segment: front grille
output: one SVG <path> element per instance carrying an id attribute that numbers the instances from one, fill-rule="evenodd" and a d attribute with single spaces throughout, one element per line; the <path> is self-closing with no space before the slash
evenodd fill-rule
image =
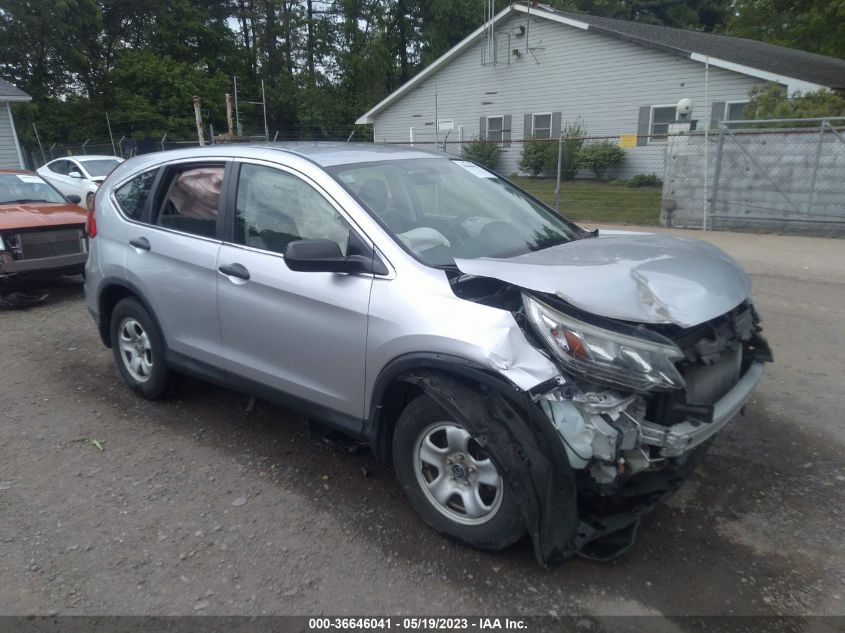
<path id="1" fill-rule="evenodd" d="M 742 347 L 738 345 L 736 349 L 725 348 L 719 355 L 719 359 L 709 364 L 697 363 L 683 368 L 681 372 L 686 382 L 686 400 L 688 404 L 707 405 L 714 404 L 732 389 L 740 379 L 742 363 Z"/>
<path id="2" fill-rule="evenodd" d="M 681 329 L 674 326 L 662 328 L 661 333 L 673 339 L 686 356 L 676 364 L 686 383 L 686 389 L 658 394 L 648 403 L 647 419 L 669 427 L 690 418 L 705 419 L 707 411 L 736 385 L 752 361 L 760 356 L 756 348 L 758 343 L 768 349 L 759 333 L 758 320 L 752 306 L 748 303 L 744 303 L 733 310 L 712 320 L 689 329 Z"/>
<path id="3" fill-rule="evenodd" d="M 84 252 L 84 238 L 79 227 L 55 229 L 26 231 L 17 234 L 18 259 L 27 260 L 38 259 L 76 254 Z"/>

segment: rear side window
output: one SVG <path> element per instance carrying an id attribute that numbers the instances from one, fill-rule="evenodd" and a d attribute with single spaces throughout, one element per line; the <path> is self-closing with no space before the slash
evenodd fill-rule
<path id="1" fill-rule="evenodd" d="M 150 193 L 158 170 L 153 170 L 141 174 L 114 190 L 114 196 L 124 214 L 131 219 L 136 220 L 141 220 Z"/>
<path id="2" fill-rule="evenodd" d="M 49 169 L 53 172 L 62 175 L 67 175 L 69 165 L 68 161 L 64 160 L 58 160 L 60 161 L 55 161 L 49 164 Z"/>
<path id="3" fill-rule="evenodd" d="M 224 172 L 224 165 L 193 167 L 179 171 L 173 175 L 168 184 L 161 208 L 155 223 L 160 226 L 204 237 L 215 237 L 219 200 Z"/>

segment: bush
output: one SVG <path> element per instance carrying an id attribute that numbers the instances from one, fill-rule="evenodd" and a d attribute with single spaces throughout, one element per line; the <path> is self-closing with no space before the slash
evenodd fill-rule
<path id="1" fill-rule="evenodd" d="M 624 150 L 614 143 L 610 142 L 600 142 L 584 146 L 578 153 L 578 165 L 582 168 L 589 169 L 593 171 L 597 180 L 602 181 L 606 179 L 607 170 L 611 167 L 619 163 L 624 157 Z"/>
<path id="2" fill-rule="evenodd" d="M 464 145 L 462 150 L 462 154 L 465 159 L 471 160 L 489 169 L 494 170 L 500 150 L 497 143 L 481 140 L 476 140 Z"/>
<path id="3" fill-rule="evenodd" d="M 546 171 L 552 170 L 556 170 L 558 143 L 552 140 L 528 140 L 523 143 L 522 153 L 517 163 L 521 171 L 528 173 L 531 177 L 535 177 Z"/>
<path id="4" fill-rule="evenodd" d="M 563 145 L 561 153 L 561 180 L 573 180 L 575 177 L 580 166 L 579 161 L 579 155 L 584 143 L 584 137 L 588 134 L 582 119 L 579 117 L 573 122 L 566 122 L 562 127 Z"/>
<path id="5" fill-rule="evenodd" d="M 664 183 L 656 174 L 652 173 L 653 174 L 637 174 L 626 181 L 626 186 L 631 188 L 650 187 L 661 187 Z"/>

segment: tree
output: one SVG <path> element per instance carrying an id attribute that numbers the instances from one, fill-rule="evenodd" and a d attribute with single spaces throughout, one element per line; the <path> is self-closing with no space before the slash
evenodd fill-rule
<path id="1" fill-rule="evenodd" d="M 561 9 L 578 11 L 594 15 L 634 21 L 645 23 L 710 32 L 718 31 L 724 27 L 732 5 L 732 0 L 552 0 L 549 4 Z"/>
<path id="2" fill-rule="evenodd" d="M 816 118 L 845 116 L 845 97 L 826 89 L 801 94 L 797 93 L 790 97 L 784 87 L 774 82 L 770 82 L 760 89 L 753 91 L 750 101 L 744 110 L 744 116 L 750 119 L 773 119 Z"/>
<path id="3" fill-rule="evenodd" d="M 756 39 L 779 45 L 796 48 L 834 57 L 845 58 L 845 0 L 736 0 L 733 13 L 727 24 L 727 34 Z"/>

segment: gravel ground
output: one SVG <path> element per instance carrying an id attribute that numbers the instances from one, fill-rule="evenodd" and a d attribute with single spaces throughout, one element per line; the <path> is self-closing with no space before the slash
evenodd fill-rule
<path id="1" fill-rule="evenodd" d="M 398 493 L 390 472 L 365 452 L 353 452 L 311 438 L 303 417 L 261 402 L 249 413 L 245 396 L 188 380 L 171 399 L 153 403 L 142 401 L 125 388 L 84 307 L 80 283 L 71 279 L 52 286 L 48 302 L 28 310 L 0 312 L 0 404 L 0 614 L 492 614 L 822 614 L 845 615 L 845 475 L 842 377 L 845 373 L 845 243 L 838 241 L 710 233 L 707 238 L 732 252 L 751 271 L 757 303 L 776 356 L 744 416 L 720 433 L 701 468 L 679 493 L 644 520 L 636 546 L 624 557 L 608 564 L 576 559 L 553 571 L 537 567 L 527 541 L 499 553 L 482 553 L 448 542 L 425 527 Z"/>

